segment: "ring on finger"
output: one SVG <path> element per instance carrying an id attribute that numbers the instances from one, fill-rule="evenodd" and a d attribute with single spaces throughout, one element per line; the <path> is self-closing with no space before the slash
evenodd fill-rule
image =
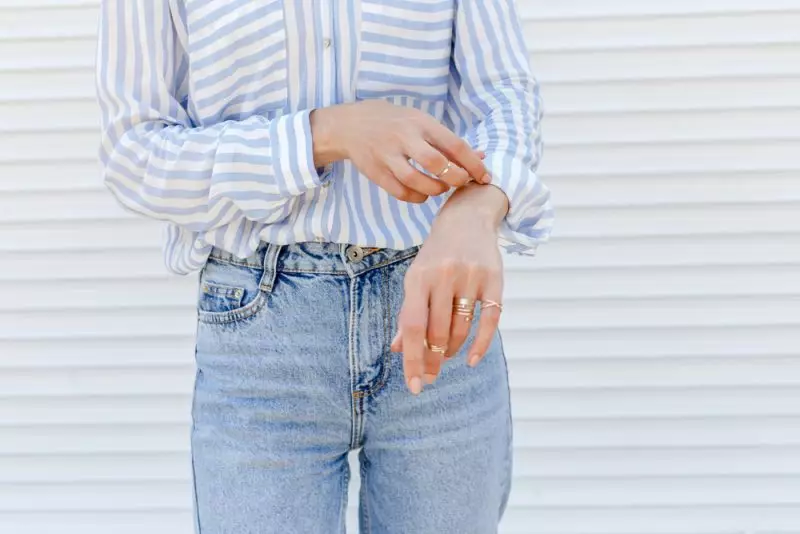
<path id="1" fill-rule="evenodd" d="M 463 297 L 454 299 L 453 310 L 454 315 L 456 315 L 464 317 L 466 322 L 471 322 L 474 317 L 475 300 Z"/>
<path id="2" fill-rule="evenodd" d="M 463 317 L 465 322 L 469 322 L 473 321 L 474 317 L 474 313 L 466 311 L 460 310 L 454 310 L 454 315 L 460 316 Z"/>
<path id="3" fill-rule="evenodd" d="M 444 355 L 447 351 L 447 345 L 437 345 L 430 343 L 426 340 L 424 340 L 424 344 L 426 348 L 435 353 Z"/>
<path id="4" fill-rule="evenodd" d="M 482 310 L 490 308 L 498 308 L 501 313 L 503 310 L 503 306 L 501 303 L 491 300 L 486 299 L 482 301 L 481 308 Z"/>
<path id="5" fill-rule="evenodd" d="M 436 177 L 440 179 L 446 175 L 455 165 L 450 161 L 449 160 L 443 170 L 436 174 L 435 175 Z"/>

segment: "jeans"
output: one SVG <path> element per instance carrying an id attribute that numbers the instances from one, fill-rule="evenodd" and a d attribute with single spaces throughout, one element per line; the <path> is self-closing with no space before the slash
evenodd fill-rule
<path id="1" fill-rule="evenodd" d="M 403 296 L 403 278 L 419 248 L 396 250 L 362 248 L 336 244 L 307 243 L 285 246 L 262 243 L 252 257 L 242 260 L 215 248 L 200 276 L 192 440 L 196 527 L 198 534 L 324 534 L 344 532 L 349 476 L 348 451 L 359 450 L 360 475 L 359 520 L 362 534 L 487 534 L 496 532 L 510 491 L 512 430 L 506 362 L 498 334 L 482 362 L 474 369 L 467 366 L 465 349 L 446 362 L 437 381 L 415 397 L 405 388 L 401 355 L 389 349 Z"/>

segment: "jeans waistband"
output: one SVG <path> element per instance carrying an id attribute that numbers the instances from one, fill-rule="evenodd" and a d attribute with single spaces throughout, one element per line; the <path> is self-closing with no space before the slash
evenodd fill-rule
<path id="1" fill-rule="evenodd" d="M 403 250 L 363 247 L 348 244 L 307 242 L 284 245 L 261 242 L 254 253 L 249 258 L 240 258 L 215 246 L 209 256 L 216 261 L 267 271 L 312 273 L 356 276 L 367 271 L 407 259 L 415 256 L 421 247 L 415 246 Z"/>

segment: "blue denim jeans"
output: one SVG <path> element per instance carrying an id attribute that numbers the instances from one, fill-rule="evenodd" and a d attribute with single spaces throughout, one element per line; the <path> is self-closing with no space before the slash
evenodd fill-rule
<path id="1" fill-rule="evenodd" d="M 255 255 L 244 260 L 215 249 L 200 276 L 196 354 L 197 369 L 193 408 L 192 448 L 197 533 L 204 534 L 343 534 L 349 475 L 348 452 L 360 449 L 360 531 L 364 534 L 487 534 L 496 532 L 510 489 L 511 453 L 511 422 L 507 369 L 499 335 L 478 368 L 467 367 L 465 350 L 444 364 L 439 379 L 416 397 L 407 390 L 402 373 L 402 356 L 389 350 L 403 296 L 403 278 L 419 247 L 401 251 L 315 243 L 281 246 L 262 243 Z"/>

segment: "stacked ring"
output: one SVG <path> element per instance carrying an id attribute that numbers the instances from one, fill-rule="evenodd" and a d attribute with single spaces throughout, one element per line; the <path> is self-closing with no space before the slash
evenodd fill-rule
<path id="1" fill-rule="evenodd" d="M 425 344 L 426 348 L 435 353 L 438 353 L 444 356 L 447 351 L 447 346 L 445 345 L 437 345 L 429 343 L 428 343 L 426 339 Z"/>
<path id="2" fill-rule="evenodd" d="M 463 298 L 454 299 L 453 311 L 454 315 L 462 316 L 466 322 L 471 322 L 474 317 L 475 299 Z"/>

